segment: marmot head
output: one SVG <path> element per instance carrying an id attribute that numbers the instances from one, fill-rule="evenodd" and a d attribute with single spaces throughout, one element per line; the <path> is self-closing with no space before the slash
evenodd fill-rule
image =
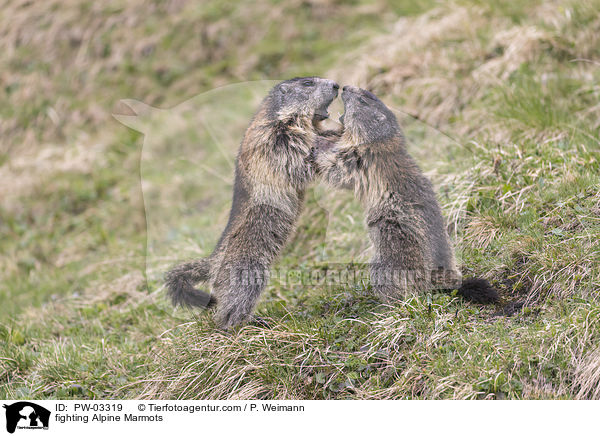
<path id="1" fill-rule="evenodd" d="M 400 133 L 400 129 L 396 118 L 389 108 L 371 92 L 357 87 L 349 86 L 344 86 L 342 95 L 342 99 L 344 103 L 345 112 L 340 118 L 340 122 L 344 125 L 344 129 L 356 142 L 366 144 L 375 142 L 379 142 L 394 137 Z"/>
<path id="2" fill-rule="evenodd" d="M 280 83 L 273 88 L 267 98 L 268 109 L 269 113 L 277 119 L 284 119 L 295 114 L 310 117 L 315 121 L 321 121 L 329 116 L 327 110 L 328 107 L 338 94 L 339 85 L 334 81 L 317 77 L 303 77 L 299 78 L 294 78 Z"/>

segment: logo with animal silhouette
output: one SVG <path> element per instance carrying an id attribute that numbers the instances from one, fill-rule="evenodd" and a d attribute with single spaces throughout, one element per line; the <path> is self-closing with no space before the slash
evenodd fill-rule
<path id="1" fill-rule="evenodd" d="M 10 434 L 14 433 L 16 429 L 48 429 L 51 412 L 43 407 L 31 402 L 26 402 L 17 402 L 10 405 L 4 405 L 6 417 L 6 429 Z"/>

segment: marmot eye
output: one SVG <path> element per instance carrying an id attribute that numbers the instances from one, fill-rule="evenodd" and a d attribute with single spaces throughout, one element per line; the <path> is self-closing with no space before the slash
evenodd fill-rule
<path id="1" fill-rule="evenodd" d="M 370 103 L 365 99 L 366 98 L 361 97 L 358 98 L 358 99 L 360 103 L 361 103 L 366 105 Z"/>
<path id="2" fill-rule="evenodd" d="M 314 81 L 312 80 L 305 80 L 301 83 L 305 86 L 312 86 L 314 85 Z"/>

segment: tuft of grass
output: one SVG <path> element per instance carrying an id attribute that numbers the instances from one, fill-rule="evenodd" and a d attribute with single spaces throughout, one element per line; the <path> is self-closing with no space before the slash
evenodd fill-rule
<path id="1" fill-rule="evenodd" d="M 525 311 L 511 320 L 489 310 L 467 305 L 446 294 L 434 294 L 431 299 L 413 297 L 392 306 L 383 305 L 372 299 L 366 289 L 334 290 L 326 295 L 313 296 L 306 301 L 306 313 L 289 313 L 281 319 L 268 318 L 273 328 L 246 326 L 232 334 L 216 332 L 209 316 L 198 317 L 194 322 L 182 324 L 163 336 L 155 371 L 141 398 L 216 399 L 336 399 L 353 398 L 376 399 L 476 399 L 569 398 L 576 390 L 571 380 L 574 374 L 596 371 L 588 355 L 581 354 L 598 339 L 599 332 L 591 317 L 597 315 L 598 307 L 580 302 Z M 589 329 L 584 336 L 572 336 L 581 329 Z M 579 389 L 590 389 L 593 383 Z"/>

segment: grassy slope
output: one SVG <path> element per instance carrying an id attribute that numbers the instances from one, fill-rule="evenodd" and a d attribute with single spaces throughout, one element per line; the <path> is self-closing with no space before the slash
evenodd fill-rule
<path id="1" fill-rule="evenodd" d="M 333 2 L 304 3 L 299 14 L 276 2 L 231 11 L 214 1 L 200 7 L 176 1 L 168 8 L 140 2 L 83 7 L 63 2 L 60 11 L 51 4 L 7 7 L 2 32 L 5 96 L 9 104 L 3 106 L 0 183 L 13 187 L 0 198 L 0 299 L 0 395 L 12 398 L 105 398 L 137 396 L 175 398 L 600 398 L 598 371 L 600 251 L 597 243 L 600 227 L 598 115 L 599 41 L 598 1 L 548 4 L 505 2 L 493 7 L 466 0 L 450 7 L 411 9 L 405 1 L 390 6 L 348 6 Z M 164 300 L 158 281 L 144 278 L 144 218 L 137 170 L 142 138 L 108 118 L 120 98 L 131 97 L 167 107 L 220 84 L 249 79 L 284 77 L 307 73 L 331 76 L 342 82 L 369 86 L 392 103 L 462 140 L 447 145 L 419 143 L 414 152 L 439 187 L 445 212 L 456 225 L 465 270 L 493 279 L 507 301 L 528 301 L 529 307 L 512 317 L 498 316 L 497 309 L 464 304 L 450 295 L 436 294 L 385 307 L 371 297 L 363 284 L 346 288 L 309 289 L 272 283 L 258 312 L 272 321 L 270 330 L 249 326 L 234 335 L 217 334 L 208 315 L 172 310 Z M 320 231 L 318 208 L 311 203 L 281 264 L 303 267 L 323 249 L 312 241 Z M 467 210 L 466 216 L 454 212 L 460 204 Z M 35 28 L 29 34 L 16 28 Z"/>

